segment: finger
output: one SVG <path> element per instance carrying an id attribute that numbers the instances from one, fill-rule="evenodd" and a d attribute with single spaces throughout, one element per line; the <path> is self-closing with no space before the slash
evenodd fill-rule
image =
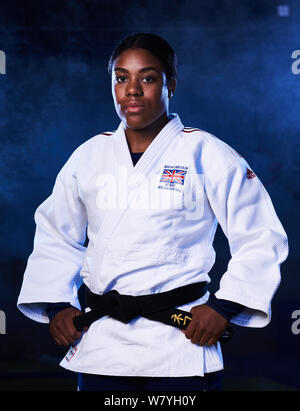
<path id="1" fill-rule="evenodd" d="M 54 341 L 56 344 L 61 345 L 61 341 L 60 336 L 61 333 L 57 330 L 57 327 L 51 324 L 50 325 L 49 332 L 51 337 Z"/>
<path id="2" fill-rule="evenodd" d="M 80 314 L 80 311 L 74 309 L 74 311 L 69 312 L 69 316 L 64 319 L 64 321 L 57 322 L 57 328 L 62 335 L 71 343 L 72 343 L 77 339 L 81 337 L 81 332 L 78 331 L 75 327 L 73 320 L 75 316 Z M 79 314 L 76 313 L 78 312 Z"/>
<path id="3" fill-rule="evenodd" d="M 199 341 L 199 345 L 202 346 L 209 346 L 214 344 L 215 339 L 214 335 L 213 337 L 210 333 L 204 333 L 200 339 Z"/>
<path id="4" fill-rule="evenodd" d="M 64 345 L 68 344 L 68 340 L 64 334 L 55 323 L 50 328 L 50 332 L 51 336 L 57 345 Z"/>
<path id="5" fill-rule="evenodd" d="M 199 344 L 200 341 L 203 337 L 204 331 L 198 327 L 199 328 L 196 328 L 192 338 L 191 341 L 194 344 Z"/>
<path id="6" fill-rule="evenodd" d="M 59 335 L 54 337 L 54 340 L 56 344 L 61 345 L 66 347 L 70 345 L 69 341 L 62 335 Z"/>
<path id="7" fill-rule="evenodd" d="M 195 321 L 194 323 L 193 320 L 192 320 L 185 331 L 185 335 L 187 339 L 191 339 L 193 337 L 196 327 Z"/>
<path id="8" fill-rule="evenodd" d="M 71 344 L 82 335 L 79 333 L 74 333 L 69 331 L 65 328 L 64 328 L 59 324 L 57 324 L 51 328 L 51 334 L 54 340 L 60 345 L 62 345 L 67 346 Z"/>
<path id="9" fill-rule="evenodd" d="M 217 339 L 213 338 L 211 338 L 207 343 L 208 346 L 211 346 L 217 343 Z"/>
<path id="10" fill-rule="evenodd" d="M 79 333 L 79 337 L 78 336 L 77 334 L 72 335 L 64 334 L 60 336 L 61 340 L 63 341 L 63 345 L 68 346 L 68 345 L 72 345 L 77 339 L 82 335 Z"/>
<path id="11" fill-rule="evenodd" d="M 71 324 L 67 324 L 67 325 L 64 332 L 65 337 L 70 341 L 72 341 L 72 342 L 77 339 L 81 337 L 81 332 L 78 331 L 72 323 Z"/>
<path id="12" fill-rule="evenodd" d="M 75 329 L 69 328 L 69 329 L 65 331 L 62 335 L 69 345 L 74 343 L 75 341 L 81 337 L 81 332 L 79 332 Z"/>

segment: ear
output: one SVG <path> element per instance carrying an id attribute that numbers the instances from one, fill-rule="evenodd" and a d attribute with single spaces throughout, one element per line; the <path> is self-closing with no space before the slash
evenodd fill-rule
<path id="1" fill-rule="evenodd" d="M 177 83 L 176 79 L 173 78 L 169 81 L 168 86 L 168 97 L 171 98 L 175 92 Z"/>

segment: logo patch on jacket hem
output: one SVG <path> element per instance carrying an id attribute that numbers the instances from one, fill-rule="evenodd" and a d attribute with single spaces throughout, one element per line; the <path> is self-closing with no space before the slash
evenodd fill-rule
<path id="1" fill-rule="evenodd" d="M 72 345 L 69 350 L 65 357 L 65 359 L 69 362 L 74 356 L 77 350 L 77 347 L 74 345 Z"/>

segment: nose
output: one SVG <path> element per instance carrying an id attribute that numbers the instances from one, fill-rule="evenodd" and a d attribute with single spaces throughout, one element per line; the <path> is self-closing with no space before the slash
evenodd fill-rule
<path id="1" fill-rule="evenodd" d="M 129 81 L 128 80 L 126 92 L 127 96 L 139 96 L 143 95 L 143 90 L 138 80 L 133 79 Z"/>

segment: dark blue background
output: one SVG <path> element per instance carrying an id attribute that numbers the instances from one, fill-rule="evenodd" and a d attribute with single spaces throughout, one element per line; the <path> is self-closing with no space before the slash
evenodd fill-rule
<path id="1" fill-rule="evenodd" d="M 224 389 L 279 390 L 300 388 L 298 368 L 300 363 L 299 335 L 291 333 L 292 311 L 300 310 L 299 241 L 298 233 L 300 227 L 298 215 L 300 194 L 299 174 L 300 168 L 300 76 L 292 73 L 292 52 L 300 48 L 300 4 L 296 1 L 243 0 L 147 1 L 54 0 L 50 1 L 11 0 L 0 5 L 0 49 L 6 53 L 6 75 L 0 75 L 0 249 L 0 309 L 6 312 L 6 335 L 0 335 L 0 389 L 70 389 L 76 385 L 73 374 L 60 369 L 57 364 L 66 350 L 55 346 L 50 339 L 47 326 L 33 322 L 17 311 L 16 304 L 27 259 L 32 250 L 35 227 L 33 217 L 35 209 L 51 192 L 56 175 L 74 149 L 83 142 L 101 132 L 114 129 L 120 124 L 112 102 L 107 65 L 112 49 L 121 38 L 133 32 L 146 31 L 161 35 L 169 41 L 176 50 L 179 63 L 178 88 L 171 102 L 170 111 L 179 113 L 184 124 L 209 131 L 233 147 L 246 158 L 269 192 L 279 217 L 289 236 L 290 255 L 282 267 L 282 282 L 273 302 L 273 322 L 264 329 L 237 328 L 234 340 L 224 348 L 225 372 Z M 225 270 L 229 257 L 227 242 L 219 229 L 215 243 L 218 259 L 212 271 L 212 290 L 216 289 L 220 277 Z M 276 7 L 282 3 L 290 6 L 290 16 L 280 18 Z"/>

